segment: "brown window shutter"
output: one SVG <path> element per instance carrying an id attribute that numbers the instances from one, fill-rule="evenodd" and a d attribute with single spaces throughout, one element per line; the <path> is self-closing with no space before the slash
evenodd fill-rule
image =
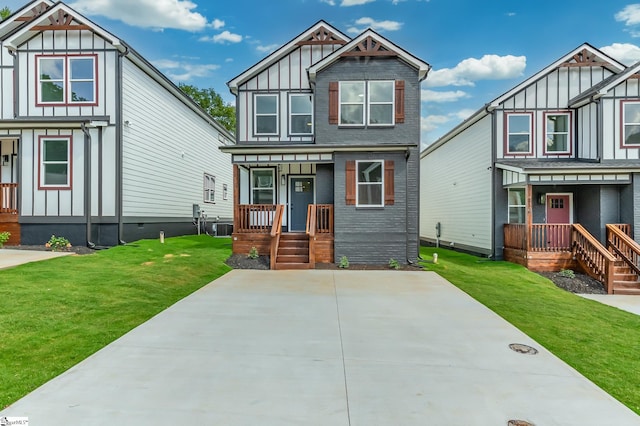
<path id="1" fill-rule="evenodd" d="M 405 80 L 397 80 L 395 83 L 395 123 L 404 123 L 404 98 Z"/>
<path id="2" fill-rule="evenodd" d="M 356 179 L 355 160 L 351 160 L 346 162 L 345 186 L 346 200 L 345 199 L 346 205 L 356 205 Z"/>
<path id="3" fill-rule="evenodd" d="M 329 82 L 329 112 L 328 116 L 329 124 L 338 124 L 339 122 L 338 109 L 339 111 L 339 86 L 338 82 Z"/>
<path id="4" fill-rule="evenodd" d="M 385 172 L 384 179 L 385 205 L 394 205 L 394 161 L 390 160 L 387 160 L 384 162 L 385 166 L 384 174 Z"/>

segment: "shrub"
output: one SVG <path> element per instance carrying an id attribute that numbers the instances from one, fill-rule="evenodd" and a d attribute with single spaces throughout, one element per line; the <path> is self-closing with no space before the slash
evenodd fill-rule
<path id="1" fill-rule="evenodd" d="M 346 256 L 342 256 L 339 263 L 339 268 L 344 269 L 348 268 L 349 266 L 349 262 L 347 257 Z"/>
<path id="2" fill-rule="evenodd" d="M 11 235 L 10 232 L 6 231 L 4 232 L 0 232 L 0 248 L 8 241 Z"/>
<path id="3" fill-rule="evenodd" d="M 54 251 L 60 251 L 72 248 L 72 246 L 69 241 L 69 240 L 63 237 L 57 237 L 54 235 L 52 235 L 49 241 L 44 245 Z"/>
<path id="4" fill-rule="evenodd" d="M 573 270 L 569 269 L 563 269 L 557 274 L 563 277 L 570 278 L 575 278 L 575 274 Z"/>
<path id="5" fill-rule="evenodd" d="M 250 250 L 247 256 L 248 258 L 253 259 L 257 259 L 259 256 L 259 254 L 257 249 L 254 245 Z"/>
<path id="6" fill-rule="evenodd" d="M 388 263 L 390 269 L 393 269 L 398 270 L 400 267 L 400 265 L 398 261 L 393 258 L 391 258 Z"/>

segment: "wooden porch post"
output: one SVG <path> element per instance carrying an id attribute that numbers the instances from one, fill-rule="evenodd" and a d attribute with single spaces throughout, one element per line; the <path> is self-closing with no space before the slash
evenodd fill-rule
<path id="1" fill-rule="evenodd" d="M 233 164 L 233 209 L 234 233 L 239 227 L 239 222 L 238 224 L 239 219 L 240 189 L 240 184 L 239 167 L 237 164 Z"/>
<path id="2" fill-rule="evenodd" d="M 526 239 L 527 239 L 526 244 L 526 250 L 527 252 L 531 251 L 532 231 L 532 222 L 533 224 L 532 215 L 533 211 L 532 210 L 532 206 L 533 206 L 532 202 L 533 196 L 532 191 L 533 193 L 532 185 L 528 184 L 526 188 Z"/>

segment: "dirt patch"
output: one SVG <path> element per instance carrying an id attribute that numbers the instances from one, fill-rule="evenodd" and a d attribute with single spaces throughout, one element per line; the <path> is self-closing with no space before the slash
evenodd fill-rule
<path id="1" fill-rule="evenodd" d="M 49 248 L 45 247 L 45 245 L 6 245 L 3 247 L 7 249 L 24 250 L 49 251 L 54 251 Z M 57 251 L 64 252 L 70 252 L 81 255 L 91 254 L 96 251 L 86 246 L 72 246 L 72 247 Z"/>
<path id="2" fill-rule="evenodd" d="M 250 258 L 245 254 L 234 254 L 224 262 L 229 266 L 235 269 L 247 269 L 270 270 L 270 256 L 260 256 L 255 259 Z"/>
<path id="3" fill-rule="evenodd" d="M 606 294 L 604 286 L 602 283 L 584 274 L 576 273 L 574 278 L 564 276 L 557 272 L 540 272 L 539 274 L 551 280 L 557 287 L 573 293 L 588 294 Z"/>

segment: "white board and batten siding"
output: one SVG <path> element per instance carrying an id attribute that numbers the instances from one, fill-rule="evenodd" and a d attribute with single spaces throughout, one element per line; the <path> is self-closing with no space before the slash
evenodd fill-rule
<path id="1" fill-rule="evenodd" d="M 223 138 L 216 129 L 129 60 L 123 60 L 123 89 L 122 110 L 124 126 L 123 131 L 123 214 L 124 218 L 143 217 L 190 218 L 192 214 L 192 204 L 199 204 L 209 217 L 231 218 L 233 214 L 233 186 L 231 157 L 219 151 Z M 204 172 L 215 177 L 215 204 L 204 202 Z M 223 184 L 227 184 L 228 192 L 227 199 L 223 200 Z"/>
<path id="2" fill-rule="evenodd" d="M 632 100 L 637 101 L 640 96 L 640 80 L 636 78 L 632 78 L 625 81 L 612 89 L 604 96 L 600 100 L 602 111 L 603 152 L 602 155 L 603 160 L 635 160 L 640 159 L 640 150 L 637 148 L 624 148 L 621 146 L 623 137 L 622 117 L 623 111 L 622 100 Z"/>
<path id="3" fill-rule="evenodd" d="M 289 114 L 289 93 L 312 93 L 307 73 L 308 68 L 340 47 L 342 45 L 304 45 L 297 48 L 239 86 L 239 90 L 237 98 L 238 114 L 238 140 L 245 142 L 276 142 L 284 140 L 292 142 L 313 142 L 312 136 L 289 136 L 289 125 L 288 120 Z M 279 96 L 278 108 L 279 118 L 279 134 L 272 136 L 254 136 L 253 126 L 254 94 L 259 94 L 273 93 Z"/>
<path id="4" fill-rule="evenodd" d="M 545 153 L 544 147 L 545 139 L 545 113 L 554 112 L 569 112 L 568 106 L 569 101 L 594 85 L 612 75 L 611 71 L 599 66 L 591 67 L 565 67 L 561 66 L 525 87 L 508 98 L 501 101 L 495 112 L 496 118 L 496 137 L 497 158 L 575 158 L 577 153 L 573 149 L 570 155 L 562 154 Z M 533 118 L 533 153 L 525 155 L 519 154 L 507 154 L 505 147 L 506 129 L 505 125 L 506 115 L 510 113 L 524 113 L 531 113 Z M 595 129 L 589 128 L 588 138 L 581 137 L 577 155 L 587 155 L 583 158 L 591 158 L 594 154 L 597 135 Z M 580 110 L 578 114 L 571 112 L 571 127 L 574 131 L 576 126 L 582 129 L 590 125 L 588 120 L 594 117 L 595 112 L 590 110 Z"/>
<path id="5" fill-rule="evenodd" d="M 492 221 L 491 187 L 492 183 L 491 116 L 487 115 L 477 122 L 421 159 L 420 198 L 420 236 L 431 241 L 436 240 L 436 223 L 441 222 L 441 240 L 474 249 L 481 252 L 491 253 L 492 241 L 491 225 Z"/>

